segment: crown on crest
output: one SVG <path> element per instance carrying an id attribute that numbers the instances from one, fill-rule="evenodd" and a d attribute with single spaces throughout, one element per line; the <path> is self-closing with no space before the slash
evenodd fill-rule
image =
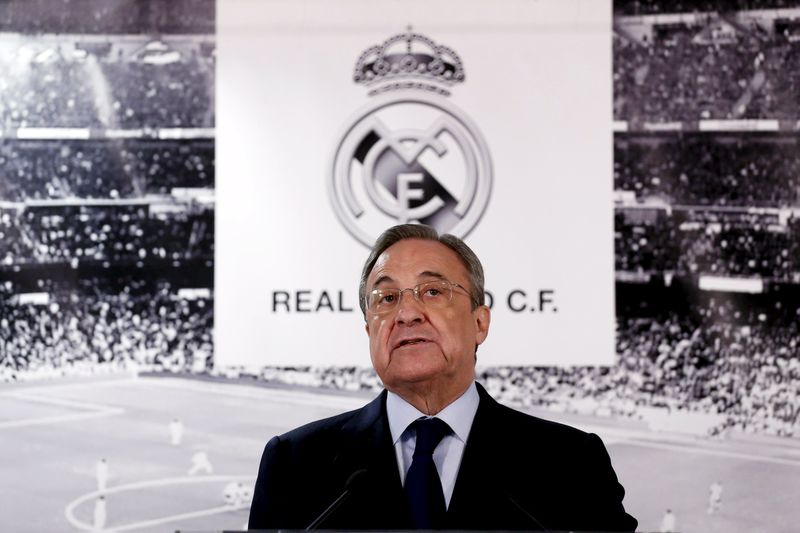
<path id="1" fill-rule="evenodd" d="M 426 36 L 413 32 L 410 25 L 406 32 L 392 36 L 380 45 L 373 46 L 364 51 L 358 59 L 355 67 L 354 82 L 370 86 L 381 82 L 403 78 L 414 78 L 443 84 L 447 86 L 463 82 L 465 78 L 462 62 L 458 55 L 450 48 L 436 43 Z"/>

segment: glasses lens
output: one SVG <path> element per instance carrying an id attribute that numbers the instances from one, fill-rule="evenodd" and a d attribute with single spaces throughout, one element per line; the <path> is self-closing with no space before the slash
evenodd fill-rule
<path id="1" fill-rule="evenodd" d="M 400 293 L 399 289 L 375 289 L 369 294 L 368 308 L 373 312 L 379 314 L 388 312 L 395 308 L 400 298 Z"/>
<path id="2" fill-rule="evenodd" d="M 417 286 L 418 290 L 419 298 L 426 306 L 435 307 L 440 307 L 445 305 L 452 299 L 452 286 L 446 281 L 440 280 L 424 283 Z"/>
<path id="3" fill-rule="evenodd" d="M 442 280 L 438 280 L 419 284 L 413 291 L 410 289 L 404 289 L 414 293 L 414 297 L 426 306 L 431 307 L 444 307 L 451 301 L 453 292 L 452 286 L 448 281 Z M 368 299 L 367 306 L 372 313 L 379 314 L 384 314 L 393 311 L 398 305 L 404 291 L 399 289 L 388 288 L 386 289 L 376 289 L 370 292 Z"/>

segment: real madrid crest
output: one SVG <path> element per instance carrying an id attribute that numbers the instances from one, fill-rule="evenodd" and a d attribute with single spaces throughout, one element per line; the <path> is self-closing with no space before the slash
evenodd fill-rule
<path id="1" fill-rule="evenodd" d="M 461 59 L 453 50 L 409 30 L 363 52 L 356 64 L 353 81 L 369 88 L 370 102 L 355 113 L 338 139 L 332 162 L 329 191 L 334 210 L 348 231 L 365 246 L 371 246 L 379 234 L 388 227 L 400 223 L 424 223 L 434 227 L 441 233 L 450 233 L 463 238 L 475 227 L 487 206 L 492 186 L 492 165 L 487 145 L 475 124 L 467 115 L 448 100 L 449 88 L 466 80 Z"/>

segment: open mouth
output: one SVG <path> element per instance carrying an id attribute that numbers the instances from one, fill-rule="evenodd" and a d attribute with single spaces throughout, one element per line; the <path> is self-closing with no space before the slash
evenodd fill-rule
<path id="1" fill-rule="evenodd" d="M 400 348 L 405 346 L 421 344 L 421 343 L 425 343 L 430 342 L 426 339 L 408 339 L 400 342 L 396 347 L 396 348 Z"/>

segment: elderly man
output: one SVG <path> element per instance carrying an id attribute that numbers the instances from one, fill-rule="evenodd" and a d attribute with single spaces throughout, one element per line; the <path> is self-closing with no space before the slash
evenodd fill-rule
<path id="1" fill-rule="evenodd" d="M 363 269 L 360 286 L 361 307 L 365 317 L 372 363 L 386 389 L 366 407 L 306 425 L 270 440 L 263 454 L 250 513 L 249 528 L 414 529 L 634 530 L 638 522 L 623 509 L 624 488 L 619 484 L 602 441 L 595 435 L 518 412 L 496 403 L 474 379 L 477 347 L 486 339 L 490 324 L 490 310 L 484 303 L 484 278 L 481 263 L 466 243 L 451 235 L 440 235 L 431 227 L 409 224 L 392 227 L 379 237 Z"/>

